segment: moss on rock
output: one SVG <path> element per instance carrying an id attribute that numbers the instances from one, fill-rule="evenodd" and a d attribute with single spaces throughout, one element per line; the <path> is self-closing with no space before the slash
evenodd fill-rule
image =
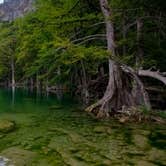
<path id="1" fill-rule="evenodd" d="M 0 120 L 0 132 L 5 133 L 7 133 L 13 131 L 15 128 L 15 123 L 13 121 L 7 120 Z"/>

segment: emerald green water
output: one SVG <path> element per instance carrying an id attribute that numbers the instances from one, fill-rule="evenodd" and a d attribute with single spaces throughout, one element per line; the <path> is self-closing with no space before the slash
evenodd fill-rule
<path id="1" fill-rule="evenodd" d="M 16 129 L 8 133 L 0 133 L 0 156 L 7 157 L 16 166 L 69 166 L 67 165 L 76 166 L 94 166 L 131 165 L 146 166 L 160 165 L 158 166 L 166 165 L 166 154 L 165 150 L 166 146 L 166 130 L 165 126 L 151 123 L 152 124 L 121 124 L 118 122 L 113 120 L 107 121 L 100 121 L 91 117 L 84 112 L 79 110 L 77 105 L 68 100 L 61 102 L 57 101 L 55 97 L 40 97 L 22 90 L 17 90 L 14 97 L 10 91 L 0 89 L 0 120 L 5 119 L 13 121 L 16 123 Z"/>

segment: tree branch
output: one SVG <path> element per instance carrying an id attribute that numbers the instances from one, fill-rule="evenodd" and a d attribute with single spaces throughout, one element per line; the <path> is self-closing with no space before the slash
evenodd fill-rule
<path id="1" fill-rule="evenodd" d="M 90 39 L 91 38 L 98 38 L 102 37 L 100 38 L 104 37 L 105 39 L 106 35 L 104 34 L 98 34 L 94 35 L 91 35 L 83 37 L 82 38 L 76 39 L 70 42 L 74 43 L 79 42 Z"/>
<path id="2" fill-rule="evenodd" d="M 138 72 L 138 75 L 141 76 L 151 77 L 159 80 L 165 84 L 166 86 L 166 78 L 164 73 L 160 73 L 159 71 L 143 70 L 140 69 Z"/>

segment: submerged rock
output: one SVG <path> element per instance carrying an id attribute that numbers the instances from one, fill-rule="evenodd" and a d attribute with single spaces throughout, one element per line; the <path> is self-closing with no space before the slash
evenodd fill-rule
<path id="1" fill-rule="evenodd" d="M 13 121 L 7 120 L 0 120 L 0 132 L 7 133 L 13 131 L 15 128 L 15 123 Z"/>
<path id="2" fill-rule="evenodd" d="M 133 137 L 134 144 L 138 147 L 145 150 L 146 149 L 150 147 L 149 143 L 148 145 L 148 141 L 147 137 L 144 136 L 139 134 L 135 134 Z"/>
<path id="3" fill-rule="evenodd" d="M 33 152 L 19 148 L 20 147 L 12 147 L 7 149 L 3 151 L 2 151 L 1 155 L 4 156 L 5 156 L 11 160 L 13 165 L 9 164 L 11 165 L 7 164 L 9 165 L 3 165 L 6 166 L 14 166 L 12 165 L 18 166 L 31 165 L 35 159 L 36 158 L 36 154 L 37 153 Z"/>
<path id="4" fill-rule="evenodd" d="M 129 117 L 124 116 L 124 117 L 119 118 L 119 122 L 123 124 L 124 123 L 128 122 L 129 121 Z"/>
<path id="5" fill-rule="evenodd" d="M 98 126 L 94 127 L 94 130 L 92 130 L 96 133 L 104 133 L 111 134 L 112 132 L 111 128 L 109 127 L 101 126 Z"/>
<path id="6" fill-rule="evenodd" d="M 5 137 L 5 135 L 0 134 L 0 139 Z"/>

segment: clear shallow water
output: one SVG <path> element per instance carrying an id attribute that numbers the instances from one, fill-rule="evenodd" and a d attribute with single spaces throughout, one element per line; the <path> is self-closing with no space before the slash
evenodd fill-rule
<path id="1" fill-rule="evenodd" d="M 95 166 L 130 165 L 150 166 L 157 165 L 166 165 L 166 155 L 165 151 L 166 145 L 166 130 L 165 126 L 153 124 L 121 124 L 113 120 L 107 121 L 100 121 L 91 117 L 84 112 L 79 110 L 77 105 L 67 99 L 62 102 L 57 101 L 53 96 L 49 98 L 31 94 L 27 91 L 17 90 L 13 97 L 10 91 L 0 89 L 0 120 L 5 119 L 13 121 L 16 123 L 16 128 L 12 132 L 6 133 L 0 133 L 0 156 L 3 156 L 13 161 L 8 164 L 13 164 L 17 166 L 63 166 L 67 165 L 76 166 Z"/>

